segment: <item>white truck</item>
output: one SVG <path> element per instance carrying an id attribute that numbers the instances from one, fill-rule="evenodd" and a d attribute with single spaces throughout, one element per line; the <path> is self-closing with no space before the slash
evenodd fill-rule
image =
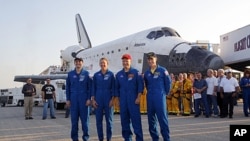
<path id="1" fill-rule="evenodd" d="M 0 103 L 2 107 L 4 107 L 8 105 L 9 106 L 23 106 L 24 102 L 24 96 L 21 91 L 22 91 L 22 88 L 9 88 L 7 89 L 0 89 Z"/>
<path id="2" fill-rule="evenodd" d="M 12 88 L 4 89 L 0 89 L 0 103 L 1 107 L 10 106 L 23 106 L 24 104 L 24 94 L 22 92 L 22 87 L 18 88 Z M 34 106 L 42 105 L 42 99 L 39 91 L 37 91 L 37 95 L 34 98 L 33 103 L 34 101 Z"/>
<path id="3" fill-rule="evenodd" d="M 51 84 L 54 85 L 55 89 L 56 96 L 55 107 L 57 109 L 64 109 L 66 102 L 66 89 L 65 91 L 66 80 L 62 79 L 54 79 L 56 80 L 51 80 Z"/>

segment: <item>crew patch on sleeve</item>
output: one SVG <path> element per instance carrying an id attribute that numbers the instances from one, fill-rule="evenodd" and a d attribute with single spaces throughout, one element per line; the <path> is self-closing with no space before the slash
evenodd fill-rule
<path id="1" fill-rule="evenodd" d="M 165 75 L 169 75 L 169 73 L 166 69 L 165 74 Z"/>

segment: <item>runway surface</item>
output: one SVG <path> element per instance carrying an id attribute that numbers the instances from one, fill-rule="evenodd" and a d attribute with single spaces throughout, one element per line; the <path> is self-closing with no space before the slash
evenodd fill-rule
<path id="1" fill-rule="evenodd" d="M 70 128 L 71 130 L 70 118 L 64 118 L 65 110 L 56 110 L 56 115 L 57 119 L 50 119 L 42 120 L 42 106 L 37 106 L 39 107 L 34 107 L 33 120 L 24 120 L 24 107 L 0 107 L 0 141 L 18 141 L 22 140 L 29 141 L 70 141 Z M 229 141 L 229 128 L 230 124 L 239 124 L 250 125 L 250 117 L 244 117 L 242 110 L 242 103 L 238 103 L 238 106 L 235 106 L 233 119 L 225 118 L 212 118 L 214 117 L 206 118 L 203 115 L 195 119 L 193 115 L 187 117 L 181 116 L 177 116 L 169 115 L 169 121 L 171 141 Z M 113 141 L 122 141 L 121 131 L 120 118 L 119 114 L 114 115 L 114 120 Z M 97 133 L 95 123 L 95 115 L 90 115 L 90 141 L 98 141 Z M 148 131 L 147 116 L 142 114 L 142 122 L 144 138 L 145 141 L 152 141 Z M 83 132 L 79 129 L 79 138 L 80 140 Z M 104 132 L 105 130 L 105 121 L 104 123 Z M 48 112 L 48 118 L 49 116 L 49 110 Z"/>

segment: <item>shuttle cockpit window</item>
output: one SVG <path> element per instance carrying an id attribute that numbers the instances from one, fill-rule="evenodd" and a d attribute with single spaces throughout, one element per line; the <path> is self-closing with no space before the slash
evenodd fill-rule
<path id="1" fill-rule="evenodd" d="M 157 31 L 156 35 L 155 40 L 158 38 L 162 37 L 164 34 L 162 31 Z"/>
<path id="2" fill-rule="evenodd" d="M 167 30 L 162 30 L 164 31 L 164 35 L 167 36 L 174 36 L 171 34 L 172 33 Z"/>
<path id="3" fill-rule="evenodd" d="M 154 39 L 155 40 L 162 37 L 173 36 L 181 37 L 180 36 L 176 31 L 173 31 L 169 30 L 166 28 L 162 28 L 162 30 L 152 31 L 146 36 L 148 39 Z"/>
<path id="4" fill-rule="evenodd" d="M 151 31 L 147 36 L 148 39 L 154 39 L 156 36 L 156 32 L 155 31 Z"/>

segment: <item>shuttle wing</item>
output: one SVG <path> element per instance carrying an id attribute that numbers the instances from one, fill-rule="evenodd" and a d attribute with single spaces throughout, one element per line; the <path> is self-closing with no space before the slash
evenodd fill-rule
<path id="1" fill-rule="evenodd" d="M 36 84 L 40 84 L 44 83 L 44 81 L 48 78 L 52 79 L 50 80 L 61 79 L 65 79 L 67 78 L 67 74 L 58 74 L 56 75 L 18 75 L 14 77 L 14 81 L 19 82 L 26 82 L 28 78 L 31 78 L 32 79 L 32 83 Z"/>
<path id="2" fill-rule="evenodd" d="M 79 45 L 83 47 L 85 49 L 93 47 L 91 46 L 91 42 L 90 41 L 86 30 L 83 23 L 81 18 L 79 14 L 76 14 L 76 25 L 77 31 L 78 41 Z"/>

